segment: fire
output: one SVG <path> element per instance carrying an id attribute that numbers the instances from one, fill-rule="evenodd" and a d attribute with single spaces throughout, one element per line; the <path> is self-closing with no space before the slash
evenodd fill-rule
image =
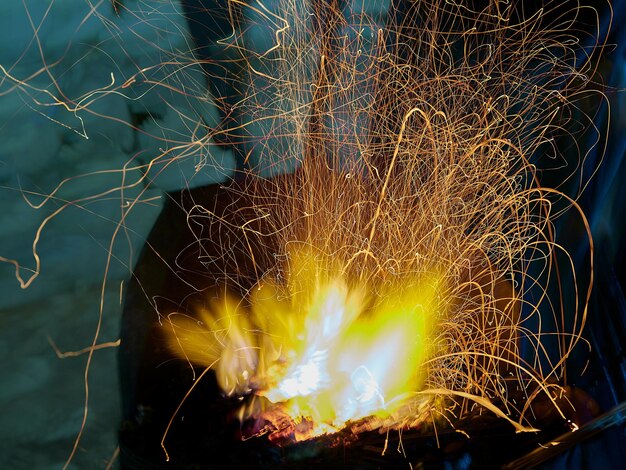
<path id="1" fill-rule="evenodd" d="M 507 420 L 518 432 L 534 430 L 537 397 L 547 397 L 564 420 L 556 398 L 566 380 L 566 361 L 582 338 L 593 277 L 579 287 L 573 259 L 557 241 L 555 223 L 568 209 L 580 215 L 581 239 L 589 246 L 591 272 L 593 247 L 589 226 L 575 199 L 557 189 L 544 186 L 548 160 L 571 163 L 557 148 L 566 123 L 579 114 L 576 103 L 593 72 L 593 59 L 581 67 L 564 20 L 552 25 L 559 2 L 528 17 L 526 9 L 491 2 L 478 10 L 452 2 L 415 1 L 402 12 L 402 21 L 390 20 L 368 39 L 360 34 L 371 17 L 361 16 L 353 40 L 346 34 L 353 26 L 331 2 L 321 17 L 329 20 L 319 28 L 307 11 L 294 4 L 285 6 L 283 28 L 270 49 L 255 52 L 252 76 L 277 88 L 259 93 L 277 97 L 256 124 L 269 127 L 256 149 L 261 175 L 295 171 L 283 177 L 247 176 L 222 192 L 227 208 L 210 201 L 189 211 L 190 228 L 203 253 L 205 240 L 219 249 L 206 258 L 210 272 L 247 292 L 222 292 L 195 313 L 169 313 L 168 343 L 177 355 L 213 371 L 225 395 L 242 398 L 241 418 L 257 420 L 253 431 L 298 440 L 344 429 L 402 428 L 440 419 L 452 427 L 485 410 Z M 257 117 L 257 93 L 240 105 L 253 108 Z M 562 42 L 562 55 L 544 53 Z M 373 41 L 369 50 L 360 46 L 365 39 Z"/>
<path id="2" fill-rule="evenodd" d="M 267 400 L 264 406 L 251 408 L 248 414 L 277 426 L 276 421 L 286 415 L 293 425 L 304 421 L 309 424 L 305 432 L 294 436 L 299 440 L 339 430 L 348 423 L 368 417 L 388 418 L 397 414 L 422 386 L 426 376 L 424 363 L 434 347 L 433 332 L 437 320 L 445 311 L 443 276 L 435 270 L 414 278 L 381 283 L 376 289 L 345 278 L 331 263 L 317 259 L 310 253 L 292 253 L 285 284 L 267 281 L 258 285 L 249 296 L 249 307 L 229 294 L 200 313 L 197 321 L 180 314 L 170 314 L 171 329 L 170 346 L 189 361 L 213 369 L 224 394 L 240 396 L 250 394 Z"/>

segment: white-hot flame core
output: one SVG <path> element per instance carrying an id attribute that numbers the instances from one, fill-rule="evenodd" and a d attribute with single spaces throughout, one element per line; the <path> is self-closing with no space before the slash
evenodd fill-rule
<path id="1" fill-rule="evenodd" d="M 327 351 L 315 351 L 309 361 L 295 366 L 293 371 L 289 373 L 287 377 L 281 381 L 276 390 L 272 390 L 265 396 L 273 402 L 279 402 L 287 400 L 297 396 L 307 396 L 320 390 L 324 385 L 329 383 L 329 379 L 326 364 L 328 357 Z"/>

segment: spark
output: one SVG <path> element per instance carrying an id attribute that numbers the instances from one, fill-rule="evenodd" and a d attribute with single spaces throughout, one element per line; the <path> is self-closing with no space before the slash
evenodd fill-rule
<path id="1" fill-rule="evenodd" d="M 289 155 L 275 155 L 269 145 L 259 149 L 258 167 L 298 163 L 294 175 L 271 182 L 252 179 L 246 190 L 269 230 L 256 233 L 257 245 L 246 242 L 256 273 L 243 295 L 250 308 L 241 311 L 256 333 L 244 338 L 259 354 L 249 384 L 254 393 L 288 410 L 294 420 L 303 417 L 320 425 L 319 431 L 340 428 L 354 419 L 377 415 L 392 429 L 414 420 L 411 414 L 425 401 L 451 425 L 478 407 L 507 420 L 518 431 L 532 431 L 532 403 L 541 394 L 547 395 L 562 416 L 548 382 L 555 377 L 565 381 L 565 361 L 581 338 L 591 283 L 581 293 L 571 318 L 561 314 L 565 300 L 548 293 L 564 278 L 559 273 L 572 267 L 570 256 L 554 239 L 553 222 L 568 209 L 578 213 L 583 235 L 593 250 L 588 224 L 574 197 L 541 185 L 533 157 L 568 131 L 560 121 L 576 88 L 587 84 L 593 60 L 585 66 L 575 65 L 575 48 L 562 24 L 550 30 L 546 10 L 521 18 L 511 6 L 504 9 L 493 3 L 479 11 L 453 3 L 418 1 L 407 11 L 404 22 L 382 24 L 361 12 L 353 39 L 350 20 L 329 4 L 320 6 L 329 22 L 315 35 L 310 16 L 288 1 L 273 19 L 275 35 L 262 51 L 253 54 L 255 65 L 251 70 L 275 86 L 276 100 L 265 101 L 265 112 L 282 127 L 264 138 L 270 141 L 289 128 Z M 183 341 L 169 341 L 170 345 L 189 351 L 202 365 L 227 360 L 217 352 L 204 359 Z M 276 264 L 259 273 L 255 255 L 267 249 L 277 253 Z M 242 380 L 235 361 L 218 372 L 226 383 Z M 553 316 L 554 329 L 532 332 L 527 324 Z M 549 353 L 543 341 L 551 334 L 560 338 L 558 356 Z M 366 27 L 377 31 L 376 46 L 364 47 Z M 549 44 L 562 46 L 562 55 L 545 54 Z M 526 391 L 530 399 L 518 405 L 515 390 Z M 254 96 L 237 104 L 242 109 L 258 104 Z M 206 210 L 206 223 L 222 223 L 218 217 Z M 220 321 L 221 312 L 213 309 L 208 323 Z M 389 369 L 402 378 L 398 384 L 390 382 Z M 411 19 L 420 16 L 427 25 L 412 26 Z M 520 352 L 522 341 L 530 345 L 531 355 Z M 275 236 L 277 246 L 265 247 L 262 243 Z M 566 82 L 550 80 L 561 73 L 569 77 Z M 182 328 L 173 322 L 169 329 L 176 335 Z M 187 335 L 207 335 L 191 328 Z"/>

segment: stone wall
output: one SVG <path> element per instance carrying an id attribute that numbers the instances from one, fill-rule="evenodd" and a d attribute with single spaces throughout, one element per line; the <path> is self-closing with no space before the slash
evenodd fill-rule
<path id="1" fill-rule="evenodd" d="M 12 32 L 11 45 L 0 59 L 3 69 L 0 75 L 0 180 L 2 195 L 0 202 L 0 256 L 19 262 L 18 276 L 27 283 L 38 271 L 42 273 L 22 292 L 12 264 L 0 265 L 1 309 L 42 298 L 57 291 L 102 281 L 111 237 L 120 224 L 123 229 L 112 247 L 114 258 L 107 278 L 113 281 L 126 280 L 135 255 L 158 212 L 164 191 L 225 180 L 232 174 L 235 162 L 230 151 L 215 146 L 207 135 L 217 122 L 217 111 L 210 97 L 205 95 L 206 81 L 199 66 L 194 64 L 186 22 L 178 4 L 169 0 L 152 2 L 126 1 L 117 15 L 109 2 L 99 2 L 93 10 L 89 2 L 75 0 L 46 2 L 1 2 L 0 29 Z M 42 264 L 38 268 L 32 246 L 40 228 L 41 232 L 35 251 Z"/>
<path id="2" fill-rule="evenodd" d="M 52 343 L 64 351 L 78 351 L 92 344 L 100 321 L 97 343 L 115 342 L 119 337 L 119 323 L 124 283 L 169 190 L 227 180 L 234 172 L 235 160 L 230 150 L 215 145 L 210 135 L 219 118 L 215 104 L 207 93 L 206 79 L 199 64 L 195 64 L 187 24 L 177 0 L 151 1 L 125 0 L 116 13 L 110 1 L 64 0 L 0 1 L 0 33 L 3 37 L 0 59 L 0 252 L 0 266 L 0 357 L 2 425 L 0 429 L 0 468 L 61 468 L 71 451 L 84 416 L 87 354 L 61 359 L 55 353 Z M 96 351 L 89 368 L 89 411 L 84 435 L 72 464 L 75 468 L 104 468 L 114 454 L 119 416 L 115 347 Z"/>

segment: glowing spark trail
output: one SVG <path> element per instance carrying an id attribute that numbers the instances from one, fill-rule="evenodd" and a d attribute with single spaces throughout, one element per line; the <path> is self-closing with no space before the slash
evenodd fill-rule
<path id="1" fill-rule="evenodd" d="M 252 86 L 237 106 L 253 117 L 231 135 L 260 128 L 267 134 L 247 153 L 246 162 L 266 175 L 286 170 L 291 176 L 276 179 L 250 178 L 242 191 L 249 196 L 254 217 L 236 226 L 208 209 L 202 211 L 202 224 L 221 224 L 225 231 L 239 230 L 251 268 L 246 274 L 238 267 L 227 271 L 223 297 L 197 312 L 171 312 L 166 340 L 175 353 L 193 363 L 213 369 L 224 394 L 249 397 L 242 416 L 266 423 L 262 432 L 281 433 L 281 427 L 309 423 L 294 435 L 298 440 L 337 430 L 364 418 L 373 427 L 396 428 L 426 420 L 426 409 L 437 409 L 450 423 L 468 414 L 475 403 L 512 423 L 518 431 L 532 429 L 532 402 L 545 395 L 562 415 L 555 397 L 565 378 L 565 361 L 580 339 L 590 287 L 576 290 L 575 309 L 563 315 L 566 300 L 551 293 L 570 267 L 569 256 L 555 241 L 553 221 L 578 204 L 556 188 L 543 188 L 537 166 L 546 159 L 565 159 L 553 142 L 567 132 L 565 125 L 593 71 L 594 60 L 579 63 L 571 28 L 579 11 L 560 2 L 546 2 L 541 10 L 495 1 L 480 7 L 422 0 L 405 5 L 402 18 L 391 15 L 381 23 L 380 14 L 318 2 L 312 5 L 286 1 L 271 11 L 264 4 L 242 5 L 272 27 L 262 48 L 236 35 L 228 39 L 246 56 Z M 522 406 L 508 397 L 522 393 L 529 398 Z M 558 358 L 545 343 L 558 338 Z M 256 261 L 272 254 L 274 262 L 262 266 Z M 225 246 L 223 259 L 229 262 L 229 248 Z M 580 225 L 589 232 L 583 214 Z"/>

